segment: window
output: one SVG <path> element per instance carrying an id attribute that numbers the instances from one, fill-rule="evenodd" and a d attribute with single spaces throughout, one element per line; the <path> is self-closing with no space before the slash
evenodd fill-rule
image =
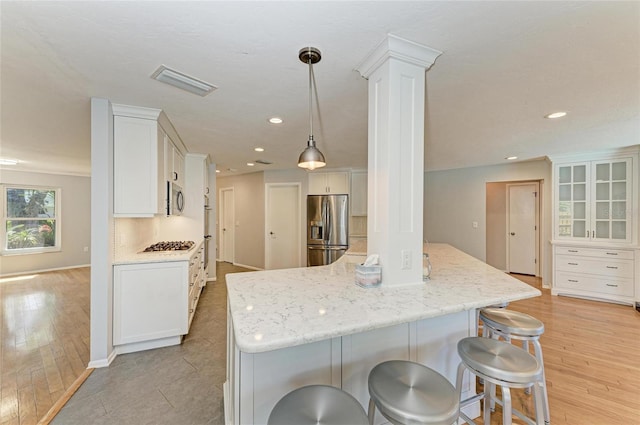
<path id="1" fill-rule="evenodd" d="M 60 250 L 60 224 L 59 220 L 60 208 L 60 188 L 50 188 L 2 185 L 4 204 L 2 214 L 4 223 L 2 230 L 3 254 L 24 253 L 34 253 Z"/>

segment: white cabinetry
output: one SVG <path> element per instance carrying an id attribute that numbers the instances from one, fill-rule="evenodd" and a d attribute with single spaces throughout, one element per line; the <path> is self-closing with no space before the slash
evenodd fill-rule
<path id="1" fill-rule="evenodd" d="M 309 174 L 309 187 L 308 194 L 349 194 L 349 172 L 330 172 L 328 173 L 313 173 Z"/>
<path id="2" fill-rule="evenodd" d="M 637 257 L 640 253 L 638 249 L 638 147 L 619 150 L 615 153 L 609 154 L 554 158 L 553 175 L 554 188 L 553 209 L 554 238 L 553 242 L 554 264 L 553 294 L 576 296 L 632 304 L 636 295 L 638 282 Z"/>
<path id="3" fill-rule="evenodd" d="M 351 189 L 350 193 L 351 207 L 351 216 L 367 216 L 368 189 L 367 172 L 351 172 Z"/>
<path id="4" fill-rule="evenodd" d="M 206 282 L 203 267 L 203 246 L 201 243 L 187 261 L 173 261 L 114 265 L 114 291 L 113 343 L 119 354 L 172 345 L 180 344 L 182 335 L 187 334 L 195 312 L 202 288 Z"/>
<path id="5" fill-rule="evenodd" d="M 164 212 L 164 207 L 165 196 L 163 168 L 164 159 L 164 137 L 155 120 L 146 119 L 123 116 L 114 116 L 114 217 L 147 217 Z"/>
<path id="6" fill-rule="evenodd" d="M 558 164 L 554 166 L 555 186 L 555 237 L 559 240 L 580 240 L 622 242 L 631 243 L 633 222 L 632 195 L 633 184 L 632 179 L 632 158 L 619 158 L 621 159 Z"/>
<path id="7" fill-rule="evenodd" d="M 179 186 L 184 186 L 184 156 L 178 146 L 185 147 L 166 116 L 161 110 L 113 104 L 114 120 L 114 217 L 152 217 L 158 214 L 166 214 L 167 181 L 175 181 Z"/>
<path id="8" fill-rule="evenodd" d="M 171 140 L 168 136 L 165 139 L 165 164 L 166 168 L 165 175 L 166 180 L 174 183 L 183 188 L 185 184 L 185 160 L 184 156 Z"/>

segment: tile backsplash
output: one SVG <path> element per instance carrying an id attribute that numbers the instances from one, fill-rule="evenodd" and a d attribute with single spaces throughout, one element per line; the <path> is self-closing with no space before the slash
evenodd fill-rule
<path id="1" fill-rule="evenodd" d="M 114 221 L 114 253 L 116 257 L 125 255 L 141 251 L 147 246 L 155 242 L 159 231 L 159 218 L 116 218 Z"/>

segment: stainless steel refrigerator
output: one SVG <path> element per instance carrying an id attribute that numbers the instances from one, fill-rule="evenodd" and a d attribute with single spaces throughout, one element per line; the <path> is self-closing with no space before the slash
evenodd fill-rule
<path id="1" fill-rule="evenodd" d="M 308 195 L 307 200 L 307 266 L 327 265 L 335 261 L 343 255 L 348 248 L 348 195 Z"/>

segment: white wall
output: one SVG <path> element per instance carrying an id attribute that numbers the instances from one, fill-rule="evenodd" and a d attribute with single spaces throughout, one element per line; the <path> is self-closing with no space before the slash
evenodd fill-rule
<path id="1" fill-rule="evenodd" d="M 62 231 L 61 238 L 62 251 L 23 255 L 12 255 L 0 257 L 0 275 L 5 275 L 81 266 L 86 266 L 90 264 L 90 251 L 85 252 L 84 247 L 89 248 L 91 239 L 90 230 L 90 206 L 91 192 L 90 187 L 91 181 L 90 177 L 39 173 L 5 170 L 1 171 L 0 183 L 7 184 L 42 186 L 61 188 L 61 215 L 59 224 Z"/>
<path id="2" fill-rule="evenodd" d="M 552 194 L 551 181 L 551 164 L 544 160 L 492 166 L 425 172 L 424 223 L 425 237 L 431 242 L 441 242 L 448 243 L 481 260 L 486 262 L 486 182 L 510 182 L 530 180 L 541 180 L 542 203 L 541 208 L 541 240 L 543 284 L 548 285 L 551 281 L 551 198 Z M 478 221 L 478 228 L 471 227 L 474 221 Z"/>

